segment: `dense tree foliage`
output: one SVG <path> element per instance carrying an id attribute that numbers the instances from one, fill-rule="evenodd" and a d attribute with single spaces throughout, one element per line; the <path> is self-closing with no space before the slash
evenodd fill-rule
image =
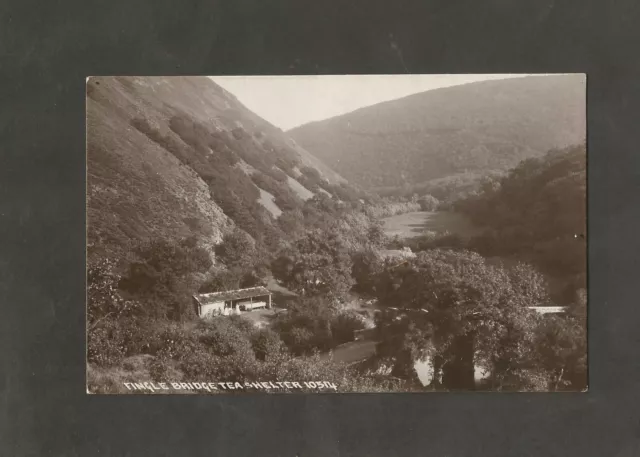
<path id="1" fill-rule="evenodd" d="M 128 271 L 119 282 L 119 287 L 134 297 L 142 303 L 142 312 L 146 315 L 158 318 L 182 319 L 193 316 L 192 294 L 202 280 L 202 275 L 208 271 L 212 264 L 211 260 L 207 252 L 197 246 L 194 239 L 186 239 L 177 243 L 173 243 L 163 240 L 156 240 L 140 244 L 133 252 L 134 260 L 129 264 Z"/>
<path id="2" fill-rule="evenodd" d="M 429 194 L 423 196 L 418 199 L 418 203 L 420 204 L 420 209 L 423 211 L 435 211 L 438 207 L 440 203 L 437 198 Z"/>
<path id="3" fill-rule="evenodd" d="M 355 315 L 334 309 L 327 315 L 317 307 L 296 304 L 280 324 L 291 331 L 281 333 L 226 317 L 213 322 L 201 322 L 195 318 L 192 294 L 264 285 L 272 278 L 269 269 L 274 256 L 291 255 L 293 270 L 289 285 L 300 281 L 307 296 L 324 297 L 317 302 L 335 304 L 351 289 L 351 255 L 366 246 L 383 244 L 381 226 L 360 212 L 371 196 L 347 184 L 321 164 L 304 166 L 305 155 L 279 131 L 253 115 L 206 78 L 168 81 L 119 78 L 90 89 L 90 200 L 88 318 L 90 367 L 130 373 L 130 366 L 147 369 L 154 380 L 177 376 L 186 379 L 273 380 L 290 375 L 297 379 L 314 376 L 357 389 L 359 374 L 322 359 L 293 356 L 284 340 L 291 342 L 290 335 L 303 341 L 311 333 L 309 350 L 328 347 L 353 339 L 353 330 L 362 324 Z M 282 214 L 265 210 L 263 190 L 271 194 Z M 130 123 L 131 127 L 114 136 L 112 119 Z M 387 381 L 373 382 L 370 376 L 363 385 L 374 391 Z M 308 281 L 306 267 L 320 269 L 320 274 Z M 298 183 L 317 194 L 307 202 L 308 195 Z M 329 339 L 322 339 L 322 329 L 329 325 Z M 116 209 L 113 216 L 102 208 Z M 117 265 L 108 258 L 119 258 Z"/>
<path id="4" fill-rule="evenodd" d="M 275 278 L 281 281 L 288 288 L 300 294 L 308 296 L 322 295 L 336 299 L 342 299 L 351 288 L 353 284 L 351 276 L 351 260 L 344 244 L 338 235 L 334 233 L 315 230 L 295 242 L 291 248 L 281 253 L 272 264 L 272 270 Z"/>
<path id="5" fill-rule="evenodd" d="M 328 306 L 326 301 L 322 296 L 294 301 L 288 308 L 288 312 L 277 319 L 273 327 L 279 334 L 291 352 L 297 355 L 310 354 L 316 351 L 326 351 L 340 344 L 354 340 L 354 331 L 365 328 L 364 319 L 357 313 L 336 307 Z"/>
<path id="6" fill-rule="evenodd" d="M 289 188 L 280 181 L 283 173 L 276 170 L 277 164 L 289 163 L 292 159 L 292 155 L 281 149 L 279 153 L 266 154 L 258 142 L 242 129 L 235 129 L 231 134 L 210 128 L 185 115 L 175 115 L 170 119 L 169 126 L 173 135 L 162 133 L 143 118 L 135 118 L 131 123 L 138 129 L 170 152 L 184 164 L 192 169 L 208 184 L 212 198 L 228 217 L 261 244 L 273 248 L 276 240 L 283 237 L 281 231 L 258 201 L 260 194 L 255 181 L 259 180 L 260 187 L 273 194 L 284 209 L 295 209 L 301 204 Z M 236 166 L 241 159 L 259 171 L 258 175 L 250 176 L 240 168 Z"/>
<path id="7" fill-rule="evenodd" d="M 379 201 L 374 205 L 369 206 L 364 210 L 370 217 L 381 218 L 411 212 L 422 210 L 420 204 L 416 201 L 399 201 L 388 198 Z"/>
<path id="8" fill-rule="evenodd" d="M 449 388 L 473 388 L 473 363 L 491 370 L 494 389 L 545 390 L 550 382 L 550 364 L 541 364 L 537 347 L 539 335 L 538 327 L 540 320 L 529 307 L 549 303 L 543 278 L 529 266 L 521 264 L 509 269 L 487 264 L 479 254 L 463 251 L 431 250 L 418 253 L 416 258 L 394 268 L 387 268 L 380 278 L 379 294 L 382 304 L 406 310 L 400 314 L 389 312 L 380 315 L 378 325 L 381 341 L 378 351 L 380 356 L 392 359 L 395 374 L 410 378 L 414 361 L 431 356 L 450 378 L 447 383 Z M 582 354 L 577 347 L 572 354 Z"/>
<path id="9" fill-rule="evenodd" d="M 413 195 L 425 196 L 429 195 L 438 200 L 438 209 L 449 209 L 453 203 L 468 196 L 479 189 L 482 180 L 488 177 L 495 179 L 505 174 L 502 170 L 493 170 L 482 173 L 474 172 L 469 172 L 459 173 L 441 178 L 433 179 L 423 183 L 415 184 L 409 184 L 399 187 L 375 188 L 376 193 L 384 199 L 389 199 L 399 201 L 410 201 Z"/>
<path id="10" fill-rule="evenodd" d="M 559 282 L 554 297 L 565 303 L 572 303 L 576 290 L 585 288 L 586 282 L 586 152 L 584 146 L 577 146 L 561 151 L 552 151 L 542 158 L 526 160 L 501 179 L 489 179 L 484 182 L 480 191 L 457 204 L 456 208 L 470 217 L 476 225 L 486 228 L 485 232 L 471 241 L 471 248 L 488 257 L 495 256 L 520 258 L 535 265 L 542 271 Z"/>
<path id="11" fill-rule="evenodd" d="M 118 317 L 125 314 L 133 312 L 138 306 L 136 302 L 123 299 L 119 291 L 119 287 L 122 276 L 118 273 L 116 263 L 109 259 L 103 259 L 90 263 L 87 269 L 87 321 L 90 329 L 102 320 L 109 317 Z"/>
<path id="12" fill-rule="evenodd" d="M 221 243 L 217 245 L 215 251 L 216 257 L 220 259 L 223 263 L 229 267 L 248 265 L 254 264 L 257 254 L 256 244 L 253 238 L 239 228 L 225 235 Z"/>
<path id="13" fill-rule="evenodd" d="M 123 320 L 112 325 L 104 332 L 93 332 L 94 340 L 104 336 L 102 342 L 115 350 L 106 353 L 103 347 L 96 357 L 89 357 L 94 366 L 89 372 L 89 388 L 95 392 L 121 392 L 123 387 L 109 378 L 107 370 L 107 381 L 96 378 L 96 366 L 104 370 L 114 365 L 128 366 L 128 357 L 145 354 L 149 359 L 144 370 L 140 371 L 132 381 L 164 381 L 210 382 L 214 380 L 222 380 L 238 382 L 256 382 L 294 380 L 301 383 L 305 381 L 319 381 L 335 383 L 339 392 L 368 392 L 398 390 L 408 388 L 402 382 L 369 372 L 348 367 L 317 356 L 297 357 L 289 352 L 277 333 L 270 330 L 256 328 L 241 318 L 234 317 L 187 323 L 178 323 L 166 321 Z"/>
<path id="14" fill-rule="evenodd" d="M 386 264 L 384 257 L 380 254 L 378 249 L 373 248 L 369 248 L 355 253 L 352 257 L 353 262 L 352 267 L 352 276 L 355 282 L 354 288 L 359 292 L 366 294 L 375 294 L 377 281 L 384 269 Z"/>
<path id="15" fill-rule="evenodd" d="M 587 386 L 587 343 L 585 322 L 573 316 L 547 316 L 540 324 L 536 334 L 536 349 L 538 353 L 539 361 L 545 372 L 550 373 L 550 390 L 561 390 L 565 388 L 573 388 L 577 390 L 584 390 Z"/>

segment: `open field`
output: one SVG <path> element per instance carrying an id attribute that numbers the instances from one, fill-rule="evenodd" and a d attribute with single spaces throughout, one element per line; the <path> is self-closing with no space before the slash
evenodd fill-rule
<path id="1" fill-rule="evenodd" d="M 398 236 L 402 238 L 408 238 L 418 236 L 429 231 L 440 233 L 447 231 L 464 236 L 470 236 L 476 233 L 477 230 L 466 217 L 458 213 L 443 211 L 429 212 L 423 211 L 406 213 L 384 218 L 384 230 L 387 236 L 393 237 Z"/>
<path id="2" fill-rule="evenodd" d="M 282 210 L 276 205 L 274 201 L 275 197 L 270 193 L 259 188 L 260 196 L 257 202 L 260 204 L 271 213 L 274 218 L 278 218 L 282 214 Z"/>

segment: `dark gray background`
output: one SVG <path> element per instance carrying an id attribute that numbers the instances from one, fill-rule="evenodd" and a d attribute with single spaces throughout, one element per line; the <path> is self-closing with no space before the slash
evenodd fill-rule
<path id="1" fill-rule="evenodd" d="M 0 323 L 0 455 L 7 456 L 328 456 L 494 456 L 640 456 L 640 348 L 638 286 L 640 158 L 638 31 L 640 4 L 637 0 L 442 0 L 417 2 L 365 0 L 321 1 L 242 0 L 226 1 L 65 1 L 5 0 L 0 3 Z M 590 392 L 581 394 L 424 394 L 207 397 L 106 397 L 85 395 L 84 279 L 85 207 L 84 83 L 87 75 L 406 73 L 584 72 L 588 73 Z"/>

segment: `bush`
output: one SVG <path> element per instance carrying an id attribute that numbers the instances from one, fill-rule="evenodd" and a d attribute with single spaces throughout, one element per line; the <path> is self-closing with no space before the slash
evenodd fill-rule
<path id="1" fill-rule="evenodd" d="M 436 211 L 440 204 L 439 200 L 431 195 L 425 195 L 419 199 L 418 202 L 422 211 Z"/>
<path id="2" fill-rule="evenodd" d="M 333 338 L 333 344 L 338 345 L 348 342 L 350 342 L 354 340 L 355 331 L 366 329 L 366 324 L 364 318 L 354 311 L 346 311 L 337 314 L 331 321 L 331 326 Z"/>
<path id="3" fill-rule="evenodd" d="M 129 266 L 129 270 L 119 283 L 119 287 L 133 296 L 142 304 L 140 308 L 143 315 L 155 318 L 168 318 L 176 320 L 184 319 L 195 316 L 191 296 L 199 281 L 198 275 L 204 273 L 211 267 L 212 263 L 208 252 L 195 245 L 195 239 L 185 239 L 177 242 L 157 239 L 139 244 L 134 250 L 135 257 Z"/>
<path id="4" fill-rule="evenodd" d="M 269 170 L 268 175 L 272 178 L 279 182 L 284 183 L 286 183 L 288 179 L 288 175 L 280 169 L 276 167 L 274 167 Z"/>
<path id="5" fill-rule="evenodd" d="M 366 328 L 364 318 L 354 311 L 341 310 L 326 298 L 322 297 L 316 297 L 311 299 L 298 300 L 290 305 L 287 313 L 278 317 L 274 323 L 273 328 L 279 335 L 290 351 L 297 355 L 310 354 L 317 350 L 325 351 L 347 342 L 354 340 L 354 331 Z"/>
<path id="6" fill-rule="evenodd" d="M 150 361 L 148 369 L 149 369 L 149 373 L 153 381 L 158 382 L 162 382 L 167 380 L 167 375 L 169 372 L 169 368 L 166 360 L 158 358 L 154 358 L 154 359 Z"/>
<path id="7" fill-rule="evenodd" d="M 293 247 L 281 253 L 272 263 L 271 269 L 275 278 L 283 281 L 284 285 L 293 291 L 310 296 L 319 295 L 328 295 L 338 299 L 343 298 L 353 285 L 353 280 L 351 276 L 351 260 L 345 245 L 338 233 L 329 233 L 316 229 L 297 241 Z"/>
<path id="8" fill-rule="evenodd" d="M 126 355 L 126 348 L 122 330 L 119 325 L 119 321 L 108 319 L 101 321 L 99 326 L 88 331 L 87 348 L 87 358 L 89 363 L 93 363 L 99 366 L 111 366 L 120 363 Z"/>
<path id="9" fill-rule="evenodd" d="M 164 326 L 160 324 L 156 331 L 150 346 L 150 353 L 163 359 L 168 359 L 181 360 L 193 353 L 201 350 L 202 346 L 197 334 L 190 329 L 185 329 L 183 324 L 166 323 Z"/>
<path id="10" fill-rule="evenodd" d="M 213 354 L 222 357 L 227 357 L 233 355 L 253 355 L 253 349 L 246 331 L 252 327 L 248 322 L 248 327 L 242 328 L 244 324 L 236 320 L 228 319 L 213 319 L 211 320 L 203 321 L 200 325 L 198 340 Z"/>
<path id="11" fill-rule="evenodd" d="M 386 202 L 373 206 L 369 206 L 365 211 L 367 215 L 373 218 L 382 218 L 410 212 L 420 211 L 421 207 L 419 203 L 415 202 L 394 202 L 386 201 Z"/>
<path id="12" fill-rule="evenodd" d="M 292 327 L 289 332 L 283 335 L 289 348 L 294 354 L 299 355 L 305 354 L 317 349 L 317 343 L 318 337 L 309 329 L 302 327 Z"/>
<path id="13" fill-rule="evenodd" d="M 216 256 L 229 267 L 246 267 L 256 262 L 257 252 L 255 240 L 244 231 L 237 228 L 231 233 L 224 235 L 222 242 L 216 246 L 215 251 Z"/>
<path id="14" fill-rule="evenodd" d="M 352 272 L 352 276 L 356 282 L 355 287 L 360 292 L 370 294 L 374 294 L 378 275 L 382 272 L 385 264 L 384 258 L 379 254 L 377 250 L 367 250 L 355 253 L 352 257 L 353 261 Z"/>
<path id="15" fill-rule="evenodd" d="M 88 327 L 88 361 L 99 366 L 110 366 L 118 363 L 125 357 L 141 354 L 155 354 L 157 348 L 161 346 L 161 332 L 165 325 L 141 317 L 133 316 L 116 318 L 109 316 Z"/>
<path id="16" fill-rule="evenodd" d="M 205 381 L 207 382 L 218 377 L 219 367 L 221 361 L 220 357 L 205 351 L 197 351 L 186 354 L 181 360 L 179 365 L 181 370 L 184 374 L 186 379 L 198 382 L 199 381 Z"/>
<path id="17" fill-rule="evenodd" d="M 209 293 L 222 291 L 235 290 L 240 288 L 240 283 L 242 279 L 242 273 L 238 270 L 233 270 L 219 269 L 210 273 L 208 277 L 198 290 L 199 293 Z"/>
<path id="18" fill-rule="evenodd" d="M 284 344 L 279 335 L 268 327 L 254 332 L 251 338 L 252 345 L 255 355 L 258 360 L 264 361 L 269 354 L 276 354 L 285 350 Z"/>

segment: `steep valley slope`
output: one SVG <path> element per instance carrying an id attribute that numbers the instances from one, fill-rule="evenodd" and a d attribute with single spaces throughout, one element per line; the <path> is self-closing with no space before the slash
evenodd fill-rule
<path id="1" fill-rule="evenodd" d="M 248 110 L 232 95 L 205 77 L 92 77 L 87 80 L 87 240 L 89 257 L 124 253 L 136 242 L 157 238 L 176 239 L 195 236 L 200 244 L 213 255 L 213 247 L 237 225 L 255 237 L 280 233 L 276 220 L 283 210 L 302 205 L 303 200 L 296 195 L 304 185 L 300 183 L 301 169 L 322 177 L 323 181 L 339 187 L 345 180 L 292 141 L 280 130 Z"/>
<path id="2" fill-rule="evenodd" d="M 297 142 L 351 182 L 370 190 L 381 191 L 412 186 L 435 180 L 444 180 L 457 176 L 465 179 L 493 171 L 505 170 L 530 157 L 539 157 L 551 149 L 582 143 L 585 139 L 586 121 L 586 88 L 584 75 L 566 75 L 532 76 L 479 82 L 432 90 L 363 108 L 347 114 L 301 126 L 288 132 Z"/>

